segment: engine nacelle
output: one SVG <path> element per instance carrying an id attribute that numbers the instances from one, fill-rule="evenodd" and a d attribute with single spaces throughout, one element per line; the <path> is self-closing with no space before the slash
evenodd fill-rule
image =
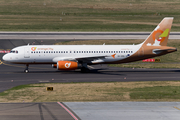
<path id="1" fill-rule="evenodd" d="M 57 68 L 57 64 L 52 64 L 53 69 L 54 68 Z"/>
<path id="2" fill-rule="evenodd" d="M 70 61 L 58 61 L 57 64 L 57 69 L 60 70 L 74 70 L 80 68 L 80 64 L 76 62 Z"/>

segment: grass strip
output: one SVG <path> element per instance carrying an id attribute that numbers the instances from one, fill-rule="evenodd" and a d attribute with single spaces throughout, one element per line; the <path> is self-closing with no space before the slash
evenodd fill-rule
<path id="1" fill-rule="evenodd" d="M 150 0 L 106 0 L 73 0 L 73 2 L 69 0 L 8 0 L 0 0 L 0 31 L 152 31 L 157 25 L 164 17 L 175 17 L 173 24 L 172 31 L 179 31 L 180 25 L 179 21 L 180 17 L 179 13 L 180 7 L 180 0 L 170 0 L 172 1 L 164 0 L 158 0 L 154 1 Z"/>
<path id="2" fill-rule="evenodd" d="M 0 102 L 55 102 L 60 101 L 64 102 L 71 101 L 71 102 L 76 101 L 180 101 L 180 82 L 178 81 L 150 81 L 148 82 L 113 82 L 91 83 L 54 83 L 46 84 L 48 83 L 38 84 L 34 84 L 17 87 L 11 89 L 3 92 L 4 93 L 0 93 Z M 52 91 L 46 91 L 46 87 L 52 87 L 55 89 Z"/>

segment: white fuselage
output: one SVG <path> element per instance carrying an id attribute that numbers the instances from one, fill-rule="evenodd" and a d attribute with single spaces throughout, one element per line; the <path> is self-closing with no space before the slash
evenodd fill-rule
<path id="1" fill-rule="evenodd" d="M 87 58 L 87 64 L 107 63 L 110 63 L 122 60 L 128 57 L 129 57 L 135 53 L 140 49 L 141 45 L 28 45 L 26 46 L 22 46 L 12 49 L 11 53 L 6 54 L 3 58 L 4 60 L 15 63 L 24 64 L 52 64 L 62 60 L 74 60 L 77 58 L 81 58 L 85 59 Z M 88 58 L 92 58 L 90 57 L 94 57 L 94 59 L 90 60 Z M 112 55 L 114 55 L 115 54 L 114 58 Z"/>

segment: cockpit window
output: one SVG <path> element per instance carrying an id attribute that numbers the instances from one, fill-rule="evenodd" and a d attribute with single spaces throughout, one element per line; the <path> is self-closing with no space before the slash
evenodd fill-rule
<path id="1" fill-rule="evenodd" d="M 17 50 L 13 50 L 9 53 L 18 53 L 18 51 Z"/>

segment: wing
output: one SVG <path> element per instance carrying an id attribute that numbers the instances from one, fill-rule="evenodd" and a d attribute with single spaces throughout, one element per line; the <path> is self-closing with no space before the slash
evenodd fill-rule
<path id="1" fill-rule="evenodd" d="M 109 56 L 88 56 L 86 57 L 79 57 L 75 58 L 77 61 L 84 62 L 88 63 L 89 62 L 100 59 L 106 59 L 104 58 Z"/>
<path id="2" fill-rule="evenodd" d="M 88 63 L 95 60 L 101 59 L 105 59 L 105 57 L 110 57 L 108 56 L 82 56 L 78 57 L 55 57 L 53 60 L 53 62 L 64 61 L 73 61 L 84 62 Z"/>

